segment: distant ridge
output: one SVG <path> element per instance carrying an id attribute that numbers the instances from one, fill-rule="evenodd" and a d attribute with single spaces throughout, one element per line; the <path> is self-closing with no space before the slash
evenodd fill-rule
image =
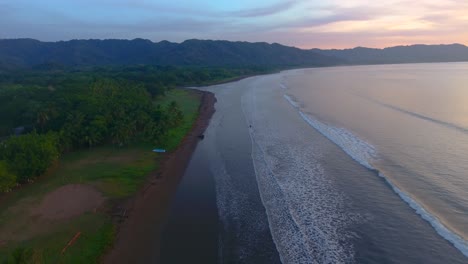
<path id="1" fill-rule="evenodd" d="M 7 65 L 21 67 L 31 67 L 41 65 L 86 66 L 144 64 L 161 65 L 188 66 L 263 66 L 286 67 L 309 66 L 328 66 L 340 63 L 339 59 L 333 58 L 310 51 L 285 46 L 278 44 L 238 42 L 203 40 L 188 40 L 179 44 L 166 41 L 155 43 L 145 39 L 123 40 L 77 40 L 53 42 L 43 42 L 31 39 L 5 39 L 0 41 L 0 65 Z"/>
<path id="2" fill-rule="evenodd" d="M 324 55 L 340 58 L 345 61 L 346 64 L 381 64 L 404 63 L 440 62 L 455 62 L 468 61 L 468 47 L 460 44 L 438 45 L 427 45 L 417 44 L 419 45 L 402 46 L 398 46 L 381 49 L 377 49 L 358 47 L 353 49 L 335 50 L 329 50 L 311 49 L 315 52 Z"/>
<path id="3" fill-rule="evenodd" d="M 442 45 L 423 45 L 401 46 L 382 49 L 359 48 L 339 50 L 327 50 L 315 49 L 305 50 L 278 44 L 240 42 L 204 40 L 187 40 L 181 43 L 173 43 L 168 41 L 154 42 L 145 39 L 123 40 L 94 40 L 76 40 L 53 42 L 43 42 L 32 39 L 0 39 L 0 68 L 31 68 L 78 67 L 112 65 L 131 65 L 140 64 L 186 66 L 212 66 L 235 67 L 251 66 L 284 68 L 291 67 L 312 67 L 342 65 L 433 62 L 445 62 L 468 61 L 468 47 L 460 44 Z"/>

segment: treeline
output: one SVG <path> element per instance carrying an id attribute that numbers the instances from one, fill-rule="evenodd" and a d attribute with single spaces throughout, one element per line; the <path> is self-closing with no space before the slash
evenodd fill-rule
<path id="1" fill-rule="evenodd" d="M 70 69 L 54 64 L 44 64 L 38 66 L 31 70 L 26 71 L 18 70 L 0 70 L 0 86 L 17 85 L 50 86 L 70 87 L 87 84 L 98 78 L 106 78 L 116 80 L 124 80 L 128 82 L 133 82 L 144 85 L 152 93 L 164 91 L 164 88 L 170 88 L 191 85 L 204 85 L 236 77 L 268 73 L 277 68 L 256 67 L 234 68 L 185 67 L 165 66 L 139 65 L 123 67 L 112 66 L 106 67 L 96 67 L 76 69 Z"/>
<path id="2" fill-rule="evenodd" d="M 3 139 L 0 143 L 0 192 L 7 191 L 18 183 L 25 183 L 43 174 L 51 165 L 57 161 L 61 153 L 105 144 L 121 146 L 137 141 L 160 143 L 169 130 L 179 126 L 183 119 L 183 115 L 178 105 L 174 102 L 162 106 L 156 102 L 167 90 L 177 86 L 202 84 L 209 81 L 215 81 L 249 73 L 248 71 L 223 69 L 203 69 L 140 66 L 124 68 L 104 68 L 82 71 L 41 71 L 6 74 L 0 75 L 0 135 Z"/>
<path id="3" fill-rule="evenodd" d="M 163 96 L 166 91 L 175 87 L 199 85 L 203 85 L 237 77 L 269 72 L 273 69 L 259 68 L 204 68 L 161 66 L 98 67 L 78 70 L 68 69 L 56 69 L 49 64 L 47 70 L 15 71 L 0 71 L 0 138 L 11 135 L 14 128 L 23 128 L 29 131 L 34 129 L 43 131 L 49 127 L 57 128 L 57 123 L 62 124 L 67 116 L 64 111 L 71 108 L 75 110 L 73 114 L 82 113 L 97 105 L 103 108 L 108 109 L 110 102 L 91 102 L 88 97 L 105 96 L 107 92 L 114 94 L 113 100 L 117 100 L 118 96 L 123 97 L 129 96 L 140 101 L 143 106 L 148 100 Z M 130 87 L 132 94 L 125 94 L 121 86 Z M 83 108 L 88 104 L 88 109 L 74 109 L 79 107 Z M 146 98 L 148 93 L 152 98 Z"/>
<path id="4" fill-rule="evenodd" d="M 24 124 L 16 128 L 16 132 L 21 135 L 8 137 L 0 146 L 0 158 L 3 169 L 1 177 L 5 179 L 4 186 L 0 188 L 4 191 L 12 186 L 12 175 L 16 176 L 15 182 L 24 183 L 44 173 L 47 168 L 57 160 L 59 153 L 85 147 L 91 147 L 108 143 L 121 146 L 133 141 L 140 140 L 156 142 L 170 129 L 179 125 L 183 117 L 182 113 L 174 102 L 165 107 L 155 106 L 151 97 L 142 85 L 114 81 L 106 79 L 102 79 L 83 87 L 52 89 L 45 87 L 35 87 L 5 88 L 0 91 L 0 109 L 3 126 L 7 130 L 14 128 L 16 124 Z"/>
<path id="5" fill-rule="evenodd" d="M 176 104 L 170 104 L 167 110 L 155 106 L 151 97 L 143 85 L 115 81 L 107 79 L 100 79 L 84 87 L 57 88 L 43 87 L 15 87 L 5 88 L 0 91 L 0 117 L 2 121 L 2 131 L 4 136 L 16 131 L 18 134 L 31 131 L 36 131 L 41 134 L 50 131 L 57 132 L 62 150 L 68 150 L 84 146 L 93 146 L 105 143 L 111 143 L 120 145 L 128 143 L 132 138 L 144 136 L 154 139 L 155 135 L 162 134 L 165 127 L 178 124 L 173 122 L 178 115 Z"/>

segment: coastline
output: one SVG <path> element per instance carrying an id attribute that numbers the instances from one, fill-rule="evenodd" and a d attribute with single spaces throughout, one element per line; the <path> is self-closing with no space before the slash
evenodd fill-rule
<path id="1" fill-rule="evenodd" d="M 182 178 L 199 140 L 198 136 L 204 132 L 208 125 L 211 118 L 215 111 L 214 106 L 216 99 L 213 93 L 209 92 L 192 89 L 193 92 L 199 94 L 201 98 L 198 117 L 193 125 L 191 130 L 184 138 L 177 149 L 164 157 L 159 169 L 150 174 L 146 183 L 133 198 L 125 203 L 123 210 L 127 216 L 122 223 L 118 225 L 117 235 L 113 247 L 103 256 L 102 263 L 159 263 L 160 253 L 160 242 L 163 226 L 167 219 L 171 201 L 175 195 L 178 185 Z"/>
<path id="2" fill-rule="evenodd" d="M 279 73 L 282 71 L 289 70 L 293 70 L 291 69 L 286 69 L 282 70 L 275 70 L 269 71 L 262 73 L 255 73 L 243 75 L 218 81 L 211 82 L 204 84 L 192 86 L 191 86 L 186 87 L 190 89 L 192 88 L 196 89 L 200 88 L 213 86 L 226 84 L 233 83 L 252 77 L 274 74 Z"/>
<path id="3" fill-rule="evenodd" d="M 198 144 L 185 171 L 184 175 L 179 184 L 175 195 L 171 202 L 168 216 L 162 232 L 161 241 L 161 246 L 160 263 L 164 264 L 181 263 L 202 263 L 206 264 L 215 263 L 219 263 L 219 231 L 221 226 L 219 223 L 219 213 L 217 203 L 217 199 L 215 177 L 212 170 L 213 161 L 206 153 L 212 141 L 213 137 L 210 131 L 215 120 L 216 112 L 212 122 L 205 132 L 205 139 Z"/>
<path id="4" fill-rule="evenodd" d="M 219 86 L 209 86 L 201 89 L 215 93 L 217 99 L 216 112 L 213 116 L 209 126 L 205 132 L 206 138 L 198 145 L 177 192 L 163 239 L 161 259 L 164 263 L 281 263 L 277 249 L 273 241 L 264 206 L 261 199 L 252 157 L 252 143 L 249 135 L 251 127 L 243 111 L 244 97 L 257 82 L 272 75 L 249 78 L 240 81 Z"/>

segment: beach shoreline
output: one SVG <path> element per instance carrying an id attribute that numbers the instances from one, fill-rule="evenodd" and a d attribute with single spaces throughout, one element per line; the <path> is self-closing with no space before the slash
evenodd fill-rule
<path id="1" fill-rule="evenodd" d="M 199 95 L 201 99 L 198 116 L 190 131 L 184 138 L 176 150 L 168 154 L 164 158 L 159 169 L 150 174 L 146 183 L 133 198 L 127 201 L 123 207 L 121 216 L 122 222 L 118 224 L 117 233 L 114 245 L 102 259 L 102 263 L 159 263 L 160 251 L 160 240 L 164 224 L 167 220 L 169 208 L 178 186 L 190 161 L 199 140 L 199 136 L 204 133 L 215 110 L 214 106 L 216 99 L 213 93 L 194 89 L 190 90 Z"/>

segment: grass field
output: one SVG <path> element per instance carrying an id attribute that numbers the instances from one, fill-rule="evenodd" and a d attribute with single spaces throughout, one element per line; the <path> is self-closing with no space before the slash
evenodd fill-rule
<path id="1" fill-rule="evenodd" d="M 200 96 L 187 90 L 173 89 L 166 96 L 158 100 L 156 104 L 167 104 L 173 100 L 178 103 L 184 114 L 184 123 L 178 128 L 172 130 L 164 141 L 162 146 L 155 146 L 151 144 L 140 143 L 124 147 L 105 146 L 68 153 L 61 158 L 60 162 L 34 183 L 22 187 L 14 192 L 0 196 L 0 263 L 96 263 L 102 254 L 113 242 L 116 230 L 110 212 L 113 207 L 135 194 L 145 181 L 149 173 L 157 169 L 162 156 L 150 151 L 155 147 L 163 147 L 169 150 L 174 150 L 190 129 L 197 116 L 200 102 Z M 68 184 L 84 184 L 92 186 L 100 192 L 105 199 L 105 206 L 94 212 L 88 212 L 72 218 L 55 220 L 43 219 L 31 213 L 40 203 L 48 193 Z M 62 251 L 68 243 L 78 232 L 82 233 L 71 246 L 70 245 L 62 255 Z"/>

